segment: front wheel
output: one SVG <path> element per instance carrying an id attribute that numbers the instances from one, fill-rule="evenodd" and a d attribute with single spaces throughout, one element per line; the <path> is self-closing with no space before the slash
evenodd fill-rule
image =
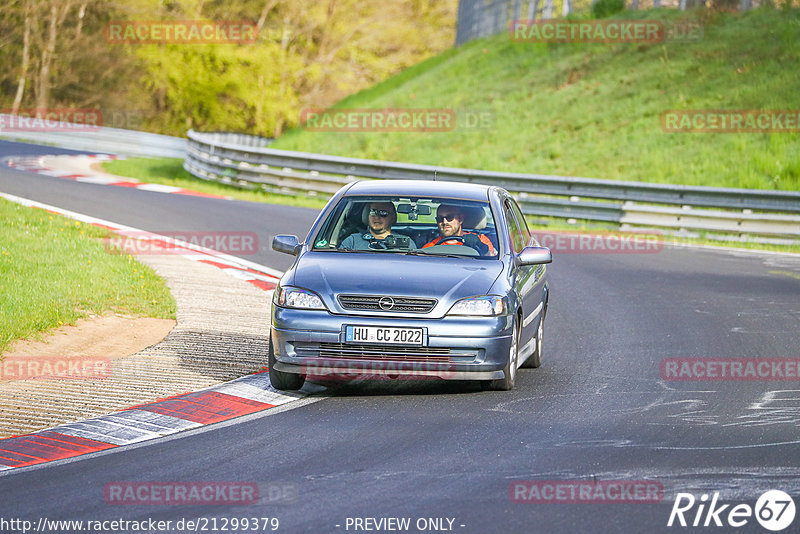
<path id="1" fill-rule="evenodd" d="M 274 367 L 276 362 L 276 358 L 274 354 L 273 342 L 271 338 L 270 340 L 268 357 L 269 369 L 269 373 L 270 381 L 273 387 L 278 390 L 296 390 L 301 389 L 305 381 L 305 376 L 301 374 L 288 373 L 275 370 Z"/>
<path id="2" fill-rule="evenodd" d="M 514 389 L 518 363 L 518 347 L 519 337 L 518 320 L 515 319 L 512 326 L 511 345 L 509 350 L 508 361 L 505 368 L 503 370 L 505 378 L 487 381 L 482 384 L 484 388 L 497 391 L 508 391 Z"/>

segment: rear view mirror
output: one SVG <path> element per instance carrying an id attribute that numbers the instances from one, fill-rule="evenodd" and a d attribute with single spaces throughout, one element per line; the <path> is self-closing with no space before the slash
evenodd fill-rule
<path id="1" fill-rule="evenodd" d="M 410 221 L 411 220 L 417 220 L 419 215 L 431 215 L 431 210 L 430 206 L 426 205 L 414 205 L 406 203 L 402 204 L 398 204 L 396 208 L 397 212 L 403 214 L 407 214 Z"/>

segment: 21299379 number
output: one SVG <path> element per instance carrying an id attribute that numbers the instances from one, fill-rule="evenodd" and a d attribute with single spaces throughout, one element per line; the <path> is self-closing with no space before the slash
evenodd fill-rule
<path id="1" fill-rule="evenodd" d="M 267 531 L 272 532 L 279 530 L 280 522 L 277 517 L 198 517 L 194 519 L 182 518 L 176 522 L 176 528 L 181 531 L 206 532 L 263 532 Z M 168 521 L 168 528 L 171 529 L 172 521 Z"/>

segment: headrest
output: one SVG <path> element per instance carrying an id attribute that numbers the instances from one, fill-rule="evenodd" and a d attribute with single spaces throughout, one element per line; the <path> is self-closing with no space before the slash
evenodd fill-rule
<path id="1" fill-rule="evenodd" d="M 363 219 L 363 215 L 364 207 L 369 205 L 362 202 L 358 202 L 352 204 L 349 209 L 348 213 L 346 215 L 346 220 L 353 225 L 357 226 L 364 225 Z"/>
<path id="2" fill-rule="evenodd" d="M 474 207 L 452 204 L 441 204 L 437 209 L 437 215 L 439 210 L 444 206 L 456 209 L 463 213 L 464 217 L 462 225 L 463 228 L 480 230 L 485 228 L 487 223 L 487 218 L 484 209 L 480 207 Z"/>
<path id="3" fill-rule="evenodd" d="M 361 220 L 364 226 L 369 227 L 369 216 L 370 206 L 373 202 L 369 202 L 363 205 Z M 392 213 L 391 217 L 393 226 L 397 220 L 397 216 L 396 209 L 393 203 L 389 202 L 386 202 L 387 206 L 391 204 L 390 212 Z"/>
<path id="4" fill-rule="evenodd" d="M 463 226 L 469 229 L 481 230 L 485 228 L 487 223 L 487 217 L 484 209 L 479 207 L 470 207 L 468 208 L 462 208 L 465 214 Z"/>

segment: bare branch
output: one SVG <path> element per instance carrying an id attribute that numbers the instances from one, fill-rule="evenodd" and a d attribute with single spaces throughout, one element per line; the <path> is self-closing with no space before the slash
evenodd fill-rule
<path id="1" fill-rule="evenodd" d="M 82 27 L 86 9 L 89 0 L 84 0 L 81 4 L 79 8 L 78 15 L 78 19 L 76 29 L 76 37 L 80 37 L 82 32 Z"/>
<path id="2" fill-rule="evenodd" d="M 259 17 L 257 24 L 257 33 L 260 33 L 266 21 L 266 19 L 270 11 L 278 4 L 279 0 L 268 0 L 265 4 Z"/>

